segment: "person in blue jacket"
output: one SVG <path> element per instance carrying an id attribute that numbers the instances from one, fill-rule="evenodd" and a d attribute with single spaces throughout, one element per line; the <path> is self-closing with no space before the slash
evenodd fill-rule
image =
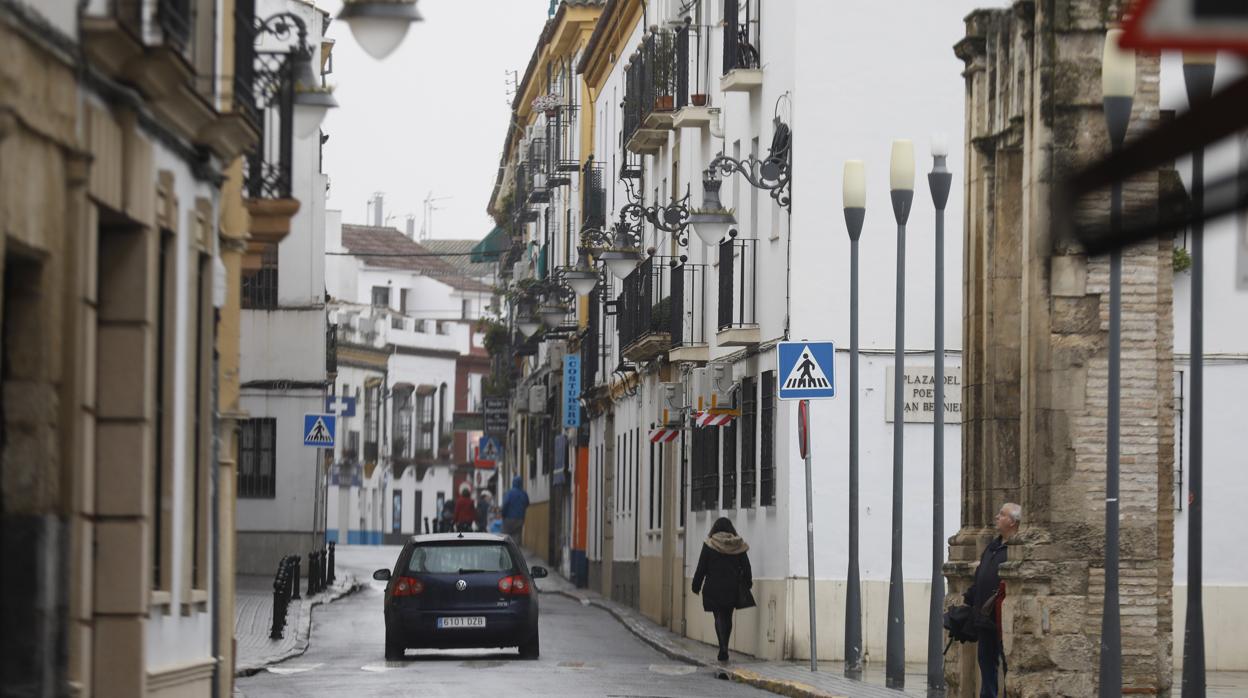
<path id="1" fill-rule="evenodd" d="M 529 497 L 522 487 L 523 482 L 522 477 L 517 476 L 513 478 L 511 489 L 507 491 L 504 497 L 502 506 L 503 528 L 503 534 L 520 543 L 525 516 L 529 505 Z"/>

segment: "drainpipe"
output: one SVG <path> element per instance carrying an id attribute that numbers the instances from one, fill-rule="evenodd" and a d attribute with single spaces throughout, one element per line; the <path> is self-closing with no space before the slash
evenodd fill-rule
<path id="1" fill-rule="evenodd" d="M 212 543 L 210 552 L 212 573 L 214 580 L 211 591 L 211 616 L 210 645 L 215 658 L 211 680 L 211 689 L 213 698 L 220 696 L 221 669 L 220 634 L 220 590 L 221 582 L 220 551 L 219 512 L 220 501 L 219 496 L 220 415 L 219 404 L 219 356 L 214 343 L 212 365 L 211 397 L 213 408 L 213 436 L 211 444 L 211 487 L 210 524 Z M 219 310 L 215 310 L 214 327 L 219 323 Z"/>

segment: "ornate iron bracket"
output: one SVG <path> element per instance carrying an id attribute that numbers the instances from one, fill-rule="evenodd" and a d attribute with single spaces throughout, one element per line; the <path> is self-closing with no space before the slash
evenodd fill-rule
<path id="1" fill-rule="evenodd" d="M 774 121 L 775 126 L 772 144 L 767 156 L 761 160 L 753 155 L 743 160 L 739 160 L 722 153 L 715 157 L 708 165 L 708 171 L 718 171 L 725 177 L 739 172 L 755 188 L 768 191 L 771 197 L 781 206 L 791 211 L 791 129 L 777 117 Z"/>
<path id="2" fill-rule="evenodd" d="M 629 201 L 621 210 L 621 221 L 631 220 L 630 229 L 636 231 L 638 240 L 640 240 L 641 225 L 643 219 L 660 230 L 673 234 L 681 247 L 688 247 L 688 229 L 691 212 L 689 205 L 691 195 L 688 185 L 685 197 L 662 206 L 657 204 L 643 207 L 640 193 L 634 191 L 632 183 L 623 179 Z"/>
<path id="3" fill-rule="evenodd" d="M 257 18 L 255 24 L 255 37 L 259 37 L 265 34 L 269 35 L 280 41 L 285 41 L 289 39 L 293 30 L 297 32 L 299 43 L 298 48 L 311 51 L 307 39 L 307 28 L 302 18 L 293 13 L 283 12 L 271 16 L 262 20 Z"/>

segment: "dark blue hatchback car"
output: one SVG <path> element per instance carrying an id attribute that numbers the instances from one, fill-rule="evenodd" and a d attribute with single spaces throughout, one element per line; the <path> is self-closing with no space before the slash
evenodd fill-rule
<path id="1" fill-rule="evenodd" d="M 536 659 L 539 655 L 538 600 L 532 579 L 547 577 L 547 569 L 536 566 L 530 571 L 520 549 L 507 537 L 482 533 L 450 533 L 414 536 L 403 548 L 393 570 L 377 569 L 373 579 L 388 582 L 384 600 L 386 659 L 401 659 L 408 648 L 437 649 L 519 647 L 521 658 Z"/>

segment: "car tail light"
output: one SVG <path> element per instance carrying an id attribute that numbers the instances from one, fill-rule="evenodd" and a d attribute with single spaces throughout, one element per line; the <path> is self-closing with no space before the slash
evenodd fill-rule
<path id="1" fill-rule="evenodd" d="M 419 596 L 425 589 L 423 582 L 419 578 L 402 576 L 397 579 L 393 594 L 394 597 Z"/>
<path id="2" fill-rule="evenodd" d="M 523 575 L 514 575 L 501 578 L 498 583 L 498 588 L 501 593 L 516 596 L 529 596 L 531 593 L 531 584 Z"/>

